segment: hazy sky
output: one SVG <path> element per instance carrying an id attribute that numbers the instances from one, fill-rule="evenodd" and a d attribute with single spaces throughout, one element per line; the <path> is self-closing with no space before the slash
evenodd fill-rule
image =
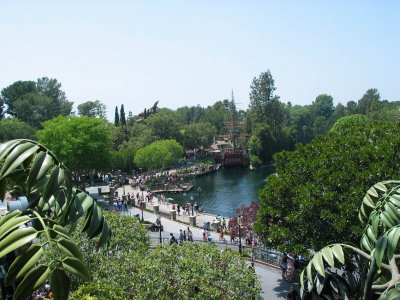
<path id="1" fill-rule="evenodd" d="M 238 108 L 248 108 L 249 85 L 254 77 L 269 69 L 275 79 L 276 93 L 285 102 L 290 101 L 294 104 L 311 104 L 317 95 L 324 93 L 332 95 L 336 103 L 359 99 L 368 88 L 378 88 L 382 99 L 400 100 L 400 1 L 216 1 L 70 1 L 0 1 L 0 89 L 20 80 L 33 80 L 45 76 L 57 79 L 75 107 L 82 102 L 99 99 L 107 106 L 109 119 L 113 120 L 115 106 L 125 105 L 125 110 L 137 114 L 159 99 L 159 107 L 176 108 L 187 105 L 209 105 L 229 97 L 233 88 Z"/>

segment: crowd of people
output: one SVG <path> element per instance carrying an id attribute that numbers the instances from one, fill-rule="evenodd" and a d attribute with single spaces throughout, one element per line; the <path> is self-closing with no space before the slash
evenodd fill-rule
<path id="1" fill-rule="evenodd" d="M 53 294 L 50 288 L 49 282 L 46 282 L 45 285 L 44 285 L 38 289 L 35 290 L 32 295 L 32 300 L 53 299 Z"/>
<path id="2" fill-rule="evenodd" d="M 183 245 L 184 242 L 193 242 L 193 236 L 192 232 L 188 226 L 186 231 L 181 229 L 180 230 L 178 239 L 175 237 L 173 233 L 170 233 L 169 243 L 170 245 L 175 244 Z"/>

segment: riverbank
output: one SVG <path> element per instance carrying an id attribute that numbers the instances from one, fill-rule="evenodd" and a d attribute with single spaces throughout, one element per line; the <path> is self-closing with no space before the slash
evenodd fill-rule
<path id="1" fill-rule="evenodd" d="M 216 233 L 216 229 L 222 225 L 217 219 L 218 215 L 212 214 L 205 212 L 200 213 L 195 211 L 193 211 L 195 219 L 191 215 L 192 212 L 190 208 L 190 214 L 184 214 L 182 209 L 178 215 L 177 209 L 173 209 L 173 204 L 177 208 L 177 203 L 173 198 L 168 198 L 163 201 L 161 199 L 153 196 L 150 200 L 145 202 L 145 208 L 146 210 L 155 214 L 155 219 L 157 214 L 161 214 L 165 218 L 173 220 L 173 215 L 175 215 L 175 220 L 178 222 L 189 225 L 194 221 L 194 226 L 201 228 L 205 225 Z M 146 199 L 149 193 L 148 191 L 141 191 L 139 187 L 133 187 L 130 185 L 124 185 L 117 188 L 116 191 L 120 197 L 129 194 L 136 196 L 138 194 Z M 109 193 L 109 186 L 88 187 L 86 190 L 90 194 L 96 194 L 100 191 L 103 193 Z M 220 216 L 219 220 L 226 219 L 226 224 L 228 224 L 229 220 L 228 216 Z M 136 200 L 136 208 L 138 204 Z"/>

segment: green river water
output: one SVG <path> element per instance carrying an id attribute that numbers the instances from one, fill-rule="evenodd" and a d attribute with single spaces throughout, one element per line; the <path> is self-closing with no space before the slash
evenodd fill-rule
<path id="1" fill-rule="evenodd" d="M 216 172 L 190 179 L 194 187 L 188 194 L 168 194 L 167 197 L 173 198 L 175 203 L 183 204 L 192 202 L 191 197 L 193 197 L 193 203 L 200 203 L 207 212 L 230 217 L 236 214 L 236 209 L 243 205 L 247 205 L 253 202 L 258 202 L 258 191 L 266 184 L 266 178 L 274 171 L 271 165 L 266 167 L 262 167 L 252 171 L 244 168 L 221 168 Z M 201 192 L 197 193 L 200 188 Z"/>

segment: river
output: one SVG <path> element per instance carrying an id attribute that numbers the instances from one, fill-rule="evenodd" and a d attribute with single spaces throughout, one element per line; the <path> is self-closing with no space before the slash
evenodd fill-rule
<path id="1" fill-rule="evenodd" d="M 194 178 L 191 179 L 194 187 L 188 194 L 168 194 L 167 197 L 173 198 L 178 204 L 191 203 L 191 197 L 193 197 L 193 203 L 200 203 L 203 207 L 205 211 L 214 214 L 231 217 L 236 214 L 236 209 L 244 205 L 248 205 L 253 202 L 259 202 L 258 195 L 258 190 L 265 185 L 267 176 L 273 172 L 273 166 L 262 167 L 252 171 L 248 169 L 221 168 L 216 172 Z M 197 192 L 200 188 L 200 193 Z"/>

